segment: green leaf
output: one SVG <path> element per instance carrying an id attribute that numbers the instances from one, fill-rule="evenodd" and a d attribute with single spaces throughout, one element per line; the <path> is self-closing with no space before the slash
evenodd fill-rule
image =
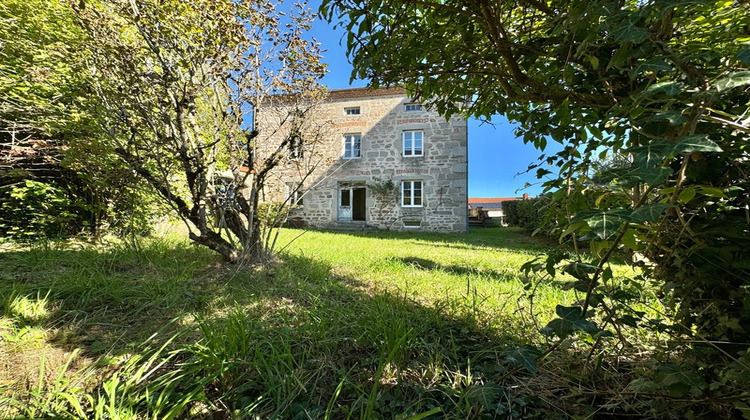
<path id="1" fill-rule="evenodd" d="M 708 152 L 721 152 L 722 150 L 720 146 L 711 140 L 704 134 L 693 134 L 681 138 L 670 148 L 666 148 L 665 153 L 669 155 L 675 155 L 679 153 Z"/>
<path id="2" fill-rule="evenodd" d="M 601 239 L 607 239 L 616 233 L 617 231 L 624 222 L 629 221 L 630 209 L 621 208 L 612 210 L 595 210 L 583 212 L 576 215 L 574 221 L 582 220 L 586 222 L 591 230 L 591 232 Z"/>
<path id="3" fill-rule="evenodd" d="M 601 258 L 601 252 L 609 248 L 611 245 L 610 241 L 602 240 L 590 240 L 590 249 L 592 254 L 598 258 Z"/>
<path id="4" fill-rule="evenodd" d="M 693 187 L 689 187 L 682 190 L 679 195 L 679 200 L 680 202 L 685 204 L 691 201 L 695 196 L 697 192 L 697 189 Z"/>
<path id="5" fill-rule="evenodd" d="M 652 121 L 664 121 L 664 120 L 668 121 L 671 126 L 676 126 L 683 123 L 688 120 L 679 112 L 675 111 L 667 111 L 665 112 L 660 112 L 656 114 L 649 119 Z"/>
<path id="6" fill-rule="evenodd" d="M 601 269 L 597 266 L 585 263 L 577 262 L 572 263 L 568 264 L 563 268 L 563 272 L 567 273 L 575 278 L 583 280 L 589 280 L 589 275 L 594 274 Z"/>
<path id="7" fill-rule="evenodd" d="M 641 43 L 648 38 L 648 33 L 645 29 L 637 27 L 631 24 L 626 24 L 628 25 L 623 25 L 611 31 L 611 35 L 616 41 L 621 42 Z"/>
<path id="8" fill-rule="evenodd" d="M 539 370 L 535 359 L 542 354 L 538 349 L 528 345 L 525 345 L 504 353 L 505 355 L 504 360 L 510 364 L 522 367 L 531 373 L 535 373 Z"/>
<path id="9" fill-rule="evenodd" d="M 643 92 L 642 96 L 649 96 L 661 94 L 664 94 L 668 96 L 674 96 L 678 94 L 682 91 L 682 86 L 680 83 L 672 81 L 667 81 L 665 82 L 661 82 L 650 86 Z"/>
<path id="10" fill-rule="evenodd" d="M 727 195 L 721 189 L 713 187 L 709 187 L 702 186 L 698 187 L 698 192 L 702 195 L 715 198 L 727 198 Z"/>
<path id="11" fill-rule="evenodd" d="M 591 334 L 595 334 L 601 331 L 594 323 L 585 319 L 582 313 L 582 308 L 576 306 L 572 307 L 566 307 L 561 305 L 557 305 L 556 312 L 560 318 L 554 319 L 547 324 L 540 332 L 545 335 L 550 336 L 555 335 L 561 339 L 563 339 L 575 332 L 580 331 Z"/>
<path id="12" fill-rule="evenodd" d="M 569 234 L 581 232 L 583 228 L 587 228 L 588 224 L 584 221 L 578 221 L 580 222 L 571 223 L 560 235 L 561 242 L 563 238 Z"/>
<path id="13" fill-rule="evenodd" d="M 744 47 L 742 48 L 738 52 L 735 56 L 737 58 L 742 62 L 747 65 L 750 65 L 750 44 L 746 43 Z"/>
<path id="14" fill-rule="evenodd" d="M 635 230 L 629 227 L 621 238 L 621 242 L 628 248 L 637 252 L 638 246 L 635 234 Z"/>
<path id="15" fill-rule="evenodd" d="M 636 223 L 653 222 L 660 219 L 664 211 L 668 208 L 672 207 L 672 205 L 667 203 L 657 203 L 652 205 L 643 206 L 633 211 L 630 216 L 629 221 Z"/>
<path id="16" fill-rule="evenodd" d="M 713 84 L 719 92 L 737 87 L 746 85 L 750 84 L 750 71 L 741 71 L 729 74 L 727 77 L 718 80 Z"/>

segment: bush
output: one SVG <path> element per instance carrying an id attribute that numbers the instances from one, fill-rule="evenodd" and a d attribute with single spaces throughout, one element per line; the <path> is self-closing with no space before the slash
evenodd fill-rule
<path id="1" fill-rule="evenodd" d="M 511 225 L 520 227 L 525 230 L 536 233 L 540 233 L 551 236 L 555 234 L 559 221 L 559 217 L 560 213 L 559 208 L 549 196 L 540 196 L 540 197 L 516 201 L 504 202 L 503 207 L 506 222 Z"/>

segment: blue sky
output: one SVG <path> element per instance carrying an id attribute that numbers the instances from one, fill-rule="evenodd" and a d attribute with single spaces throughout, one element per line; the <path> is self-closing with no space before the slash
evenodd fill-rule
<path id="1" fill-rule="evenodd" d="M 520 196 L 525 193 L 535 196 L 542 190 L 534 173 L 517 175 L 522 172 L 542 154 L 531 145 L 526 145 L 513 134 L 514 126 L 501 116 L 492 117 L 491 125 L 474 119 L 469 119 L 469 197 L 507 197 Z M 351 66 L 347 59 L 343 36 L 346 31 L 342 28 L 336 28 L 322 20 L 316 20 L 310 34 L 323 44 L 323 60 L 328 66 L 329 72 L 322 82 L 332 89 L 351 87 L 365 87 L 368 81 L 356 80 L 350 83 Z M 310 0 L 310 7 L 317 8 L 320 0 Z M 522 189 L 527 182 L 534 185 L 528 188 Z"/>

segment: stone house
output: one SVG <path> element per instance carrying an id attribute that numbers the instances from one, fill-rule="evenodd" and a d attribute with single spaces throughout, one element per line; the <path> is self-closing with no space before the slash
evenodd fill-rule
<path id="1" fill-rule="evenodd" d="M 455 116 L 447 120 L 435 111 L 411 100 L 402 88 L 352 88 L 329 91 L 325 98 L 311 108 L 299 113 L 300 128 L 292 128 L 286 162 L 281 162 L 268 182 L 262 198 L 264 202 L 286 202 L 293 205 L 289 217 L 308 226 L 326 228 L 361 229 L 372 227 L 381 229 L 450 232 L 465 232 L 467 228 L 467 124 L 464 118 Z M 274 112 L 261 110 L 256 121 L 259 132 L 274 116 Z"/>

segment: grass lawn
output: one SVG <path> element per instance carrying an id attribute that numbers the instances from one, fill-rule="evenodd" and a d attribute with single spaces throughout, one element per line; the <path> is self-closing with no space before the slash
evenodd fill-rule
<path id="1" fill-rule="evenodd" d="M 272 268 L 226 266 L 211 252 L 170 237 L 101 246 L 50 243 L 0 251 L 0 418 L 54 417 L 73 418 L 463 418 L 565 417 L 543 393 L 529 391 L 537 366 L 531 362 L 543 341 L 537 330 L 553 317 L 555 304 L 574 300 L 574 295 L 552 284 L 538 287 L 531 306 L 519 270 L 522 264 L 553 246 L 510 228 L 476 229 L 465 235 L 384 232 L 364 233 L 307 232 L 284 230 L 279 238 L 280 260 Z"/>

